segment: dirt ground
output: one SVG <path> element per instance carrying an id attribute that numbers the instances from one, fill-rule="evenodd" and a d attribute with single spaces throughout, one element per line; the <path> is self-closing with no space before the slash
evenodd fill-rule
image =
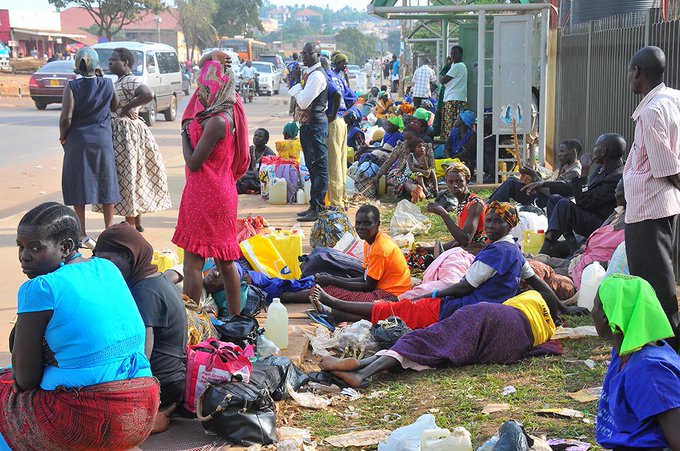
<path id="1" fill-rule="evenodd" d="M 18 74 L 0 73 L 0 97 L 19 97 L 21 92 L 21 96 L 29 96 L 29 83 L 30 75 L 26 74 Z"/>

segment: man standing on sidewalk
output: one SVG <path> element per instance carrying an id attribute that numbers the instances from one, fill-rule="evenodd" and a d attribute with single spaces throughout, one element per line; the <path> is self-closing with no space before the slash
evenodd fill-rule
<path id="1" fill-rule="evenodd" d="M 341 53 L 335 53 L 332 58 L 333 67 L 328 73 L 328 107 L 327 111 L 328 121 L 328 135 L 327 139 L 328 151 L 328 163 L 329 181 L 328 194 L 330 205 L 344 209 L 345 187 L 347 172 L 347 126 L 343 118 L 345 111 L 355 103 L 357 97 L 352 90 L 348 88 L 344 78 L 344 71 L 348 61 L 347 56 Z"/>
<path id="2" fill-rule="evenodd" d="M 326 142 L 328 130 L 328 120 L 326 114 L 328 99 L 327 93 L 328 87 L 327 76 L 320 63 L 320 46 L 312 42 L 307 42 L 301 52 L 303 63 L 307 68 L 301 78 L 301 82 L 291 87 L 288 93 L 296 99 L 295 120 L 301 124 L 300 131 L 300 139 L 306 165 L 309 171 L 311 182 L 310 208 L 298 214 L 298 220 L 304 222 L 316 221 L 319 212 L 325 205 L 325 198 L 328 188 L 328 150 Z"/>
<path id="3" fill-rule="evenodd" d="M 680 212 L 680 91 L 668 88 L 662 81 L 666 62 L 664 52 L 658 47 L 649 46 L 641 49 L 632 57 L 627 70 L 627 78 L 632 91 L 644 96 L 632 116 L 635 123 L 634 141 L 626 162 L 623 175 L 627 205 L 626 214 L 625 245 L 630 274 L 642 277 L 651 284 L 672 326 L 676 336 L 667 340 L 674 349 L 679 350 L 678 329 L 679 317 L 672 257 L 672 235 L 674 219 Z"/>
<path id="4" fill-rule="evenodd" d="M 422 66 L 415 70 L 412 81 L 412 86 L 413 104 L 416 109 L 420 108 L 422 100 L 428 99 L 431 95 L 431 85 L 436 83 L 436 77 L 433 69 L 429 66 L 430 62 L 429 58 L 426 58 Z"/>
<path id="5" fill-rule="evenodd" d="M 391 93 L 394 94 L 399 92 L 399 84 L 400 68 L 400 64 L 396 54 L 393 54 L 392 59 L 391 78 L 392 84 L 392 88 Z"/>

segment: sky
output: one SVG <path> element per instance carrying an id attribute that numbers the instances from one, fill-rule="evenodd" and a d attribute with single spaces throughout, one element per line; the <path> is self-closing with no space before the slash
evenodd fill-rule
<path id="1" fill-rule="evenodd" d="M 271 3 L 278 5 L 291 6 L 295 4 L 303 4 L 324 7 L 328 5 L 333 9 L 340 9 L 346 5 L 365 12 L 367 6 L 371 0 L 345 0 L 341 1 L 317 0 L 271 0 Z M 34 10 L 42 10 L 55 11 L 54 7 L 49 4 L 47 0 L 0 0 L 0 9 L 16 8 Z"/>

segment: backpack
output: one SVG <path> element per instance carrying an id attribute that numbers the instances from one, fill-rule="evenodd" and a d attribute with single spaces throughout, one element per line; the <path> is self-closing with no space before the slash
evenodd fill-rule
<path id="1" fill-rule="evenodd" d="M 337 207 L 331 207 L 319 213 L 319 217 L 313 225 L 310 236 L 310 244 L 313 248 L 320 247 L 334 247 L 346 232 L 350 232 L 351 234 L 355 234 L 354 226 L 346 214 Z"/>

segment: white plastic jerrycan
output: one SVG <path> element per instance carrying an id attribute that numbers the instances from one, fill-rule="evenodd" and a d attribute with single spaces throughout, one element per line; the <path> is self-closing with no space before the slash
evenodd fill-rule
<path id="1" fill-rule="evenodd" d="M 287 183 L 285 179 L 281 178 L 274 178 L 270 186 L 269 193 L 269 203 L 274 204 L 280 205 L 287 204 Z"/>
<path id="2" fill-rule="evenodd" d="M 420 451 L 472 451 L 472 447 L 470 433 L 463 427 L 457 427 L 451 432 L 447 429 L 432 429 L 423 431 L 421 436 L 420 447 Z"/>
<path id="3" fill-rule="evenodd" d="M 273 301 L 268 308 L 266 321 L 265 324 L 265 337 L 270 340 L 281 350 L 287 349 L 289 340 L 288 333 L 288 313 L 286 307 L 281 302 L 279 298 L 274 298 Z"/>
<path id="4" fill-rule="evenodd" d="M 594 303 L 594 299 L 601 283 L 606 276 L 606 272 L 599 262 L 594 262 L 589 265 L 583 270 L 582 275 L 580 289 L 578 293 L 578 298 L 577 303 L 579 307 L 584 307 L 592 310 Z"/>

